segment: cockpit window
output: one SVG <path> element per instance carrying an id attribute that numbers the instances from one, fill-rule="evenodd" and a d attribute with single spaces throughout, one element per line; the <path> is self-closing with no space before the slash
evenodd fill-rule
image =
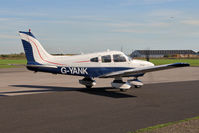
<path id="1" fill-rule="evenodd" d="M 98 62 L 98 57 L 94 57 L 96 58 L 91 58 L 90 61 L 93 62 Z"/>
<path id="2" fill-rule="evenodd" d="M 119 54 L 114 54 L 113 57 L 114 62 L 126 62 L 126 59 L 123 55 Z"/>
<path id="3" fill-rule="evenodd" d="M 103 63 L 107 63 L 111 62 L 111 56 L 109 55 L 105 55 L 107 56 L 102 56 L 101 59 Z"/>

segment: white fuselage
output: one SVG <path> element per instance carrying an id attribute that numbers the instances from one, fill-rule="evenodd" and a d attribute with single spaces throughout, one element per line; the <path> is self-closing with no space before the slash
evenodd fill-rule
<path id="1" fill-rule="evenodd" d="M 81 67 L 125 67 L 136 68 L 141 67 L 154 66 L 154 64 L 150 62 L 141 60 L 131 59 L 123 53 L 119 51 L 108 51 L 104 52 L 100 52 L 96 53 L 86 54 L 71 56 L 54 56 L 48 60 L 50 61 L 45 63 L 47 65 L 55 65 L 59 64 L 60 66 L 64 66 Z M 114 54 L 119 54 L 125 57 L 126 61 L 124 62 L 114 62 L 113 57 Z M 107 56 L 105 55 L 110 55 L 111 57 L 111 62 L 107 62 L 105 63 L 101 61 L 102 56 Z M 91 59 L 96 57 L 98 58 L 98 62 L 92 62 Z"/>

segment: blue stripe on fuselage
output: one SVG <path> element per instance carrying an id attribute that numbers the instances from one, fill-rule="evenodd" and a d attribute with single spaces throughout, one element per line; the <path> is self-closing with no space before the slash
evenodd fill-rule
<path id="1" fill-rule="evenodd" d="M 60 67 L 57 69 L 60 69 L 61 74 L 75 75 L 89 77 L 98 77 L 105 74 L 113 72 L 125 70 L 129 69 L 133 69 L 132 68 L 122 67 Z"/>
<path id="2" fill-rule="evenodd" d="M 98 77 L 102 75 L 108 74 L 108 73 L 120 71 L 125 70 L 131 69 L 133 68 L 125 67 L 66 67 L 50 68 L 40 67 L 36 68 L 38 67 L 34 67 L 28 70 L 36 71 L 47 72 L 57 74 L 73 75 L 77 76 L 92 77 L 94 77 L 92 78 Z"/>

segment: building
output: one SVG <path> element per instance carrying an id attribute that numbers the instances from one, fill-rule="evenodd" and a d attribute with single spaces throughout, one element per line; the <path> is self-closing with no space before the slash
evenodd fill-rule
<path id="1" fill-rule="evenodd" d="M 132 58 L 137 57 L 148 57 L 146 56 L 154 58 L 171 57 L 176 57 L 180 58 L 181 57 L 185 58 L 189 57 L 193 57 L 197 56 L 197 53 L 192 50 L 137 50 L 133 51 L 130 55 Z"/>

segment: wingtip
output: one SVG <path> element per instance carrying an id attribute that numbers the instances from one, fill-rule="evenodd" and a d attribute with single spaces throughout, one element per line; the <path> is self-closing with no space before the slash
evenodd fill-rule
<path id="1" fill-rule="evenodd" d="M 177 67 L 187 67 L 191 65 L 188 63 L 175 63 L 173 64 L 172 65 L 172 66 Z"/>
<path id="2" fill-rule="evenodd" d="M 190 66 L 190 64 L 186 63 L 185 62 L 185 66 Z"/>

